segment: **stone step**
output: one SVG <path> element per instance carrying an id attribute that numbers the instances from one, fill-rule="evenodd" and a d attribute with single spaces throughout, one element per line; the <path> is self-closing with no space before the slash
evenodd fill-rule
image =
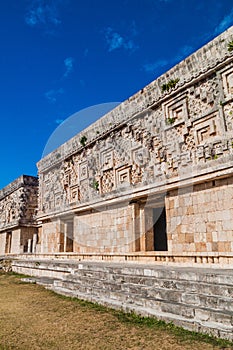
<path id="1" fill-rule="evenodd" d="M 202 294 L 192 293 L 182 291 L 172 290 L 161 288 L 149 287 L 140 287 L 137 285 L 127 284 L 123 284 L 119 285 L 112 282 L 106 281 L 96 280 L 88 278 L 89 279 L 80 279 L 79 281 L 75 280 L 66 279 L 66 281 L 59 281 L 60 286 L 69 285 L 72 290 L 79 289 L 101 289 L 101 293 L 105 294 L 109 292 L 126 293 L 134 296 L 138 294 L 143 298 L 150 298 L 158 300 L 168 300 L 175 303 L 184 303 L 187 305 L 194 307 L 201 307 L 213 309 L 218 310 L 218 311 L 223 310 L 233 312 L 233 299 L 228 297 L 215 296 Z"/>
<path id="2" fill-rule="evenodd" d="M 79 288 L 73 283 L 62 281 L 55 281 L 53 288 L 54 291 L 69 296 L 77 297 L 86 300 L 97 302 L 101 304 L 114 307 L 117 305 L 119 309 L 123 309 L 127 311 L 135 311 L 144 315 L 156 316 L 158 318 L 165 319 L 168 321 L 175 321 L 175 323 L 190 330 L 203 331 L 212 327 L 212 334 L 216 336 L 223 336 L 228 339 L 232 339 L 233 329 L 233 317 L 232 313 L 227 311 L 223 312 L 201 307 L 195 307 L 185 304 L 172 302 L 165 300 L 158 300 L 151 298 L 142 299 L 141 295 L 130 295 L 124 292 L 116 292 L 106 291 L 103 296 L 103 292 L 102 289 L 96 287 L 88 288 L 81 285 Z"/>
<path id="3" fill-rule="evenodd" d="M 207 332 L 211 334 L 233 340 L 233 274 L 232 270 L 187 268 L 152 265 L 142 265 L 130 263 L 109 263 L 91 262 L 37 261 L 18 261 L 13 261 L 13 271 L 30 275 L 38 278 L 38 283 L 49 289 L 62 294 L 96 302 L 115 308 L 122 308 L 126 311 L 134 311 L 143 315 L 151 315 L 174 323 L 187 329 Z"/>
<path id="4" fill-rule="evenodd" d="M 108 288 L 106 285 L 112 281 L 114 289 L 126 290 L 133 293 L 140 287 L 142 294 L 161 296 L 162 299 L 167 297 L 177 302 L 180 302 L 182 297 L 188 303 L 191 299 L 196 306 L 205 301 L 204 307 L 213 304 L 219 309 L 228 309 L 232 310 L 232 303 L 226 298 L 231 298 L 233 295 L 233 286 L 224 284 L 222 285 L 210 283 L 209 281 L 213 282 L 213 277 L 217 278 L 214 273 L 209 274 L 208 282 L 198 282 L 194 280 L 185 280 L 183 279 L 187 272 L 183 271 L 182 279 L 172 279 L 164 278 L 164 271 L 160 269 L 156 269 L 157 275 L 162 275 L 163 277 L 157 277 L 137 275 L 129 275 L 128 272 L 133 270 L 135 273 L 135 268 L 127 268 L 127 274 L 121 274 L 122 270 L 126 270 L 126 268 L 118 268 L 117 270 L 119 274 L 111 267 L 101 265 L 99 266 L 91 265 L 91 270 L 87 270 L 88 265 L 86 265 L 84 270 L 82 263 L 82 268 L 77 269 L 75 264 L 67 264 L 43 263 L 36 264 L 37 268 L 42 275 L 46 272 L 48 277 L 49 271 L 55 271 L 55 273 L 63 273 L 62 277 L 64 278 L 64 273 L 67 280 L 91 284 L 96 283 L 102 284 L 104 288 Z M 172 277 L 180 278 L 181 274 L 177 274 Z M 136 272 L 141 271 L 136 268 Z M 215 296 L 222 297 L 220 298 L 215 298 Z M 33 264 L 29 261 L 29 265 Z M 195 296 L 196 292 L 199 296 Z"/>
<path id="5" fill-rule="evenodd" d="M 45 260 L 37 261 L 36 260 L 30 261 L 23 261 L 17 260 L 13 262 L 13 266 L 23 266 L 28 268 L 32 268 L 40 270 L 45 270 L 69 273 L 74 274 L 80 274 L 88 276 L 92 276 L 94 273 L 96 278 L 107 275 L 115 277 L 116 279 L 123 276 L 134 276 L 135 279 L 142 279 L 148 277 L 171 281 L 190 281 L 200 283 L 206 283 L 220 285 L 218 284 L 224 285 L 233 286 L 233 274 L 232 270 L 210 269 L 172 267 L 153 265 L 143 265 L 128 263 L 126 268 L 124 263 L 114 263 L 110 264 L 106 263 L 94 262 L 89 263 L 85 262 L 80 263 L 78 262 L 44 261 Z"/>
<path id="6" fill-rule="evenodd" d="M 116 273 L 108 271 L 82 270 L 77 270 L 77 269 L 72 272 L 72 275 L 82 276 L 90 278 L 100 279 L 102 280 L 107 279 L 112 280 L 117 283 L 119 282 L 123 283 L 128 282 L 136 284 L 155 285 L 161 286 L 163 284 L 169 286 L 168 288 L 173 289 L 181 289 L 188 287 L 198 291 L 200 287 L 205 286 L 210 289 L 213 284 L 215 291 L 211 290 L 209 292 L 220 296 L 223 292 L 227 295 L 233 295 L 233 275 L 231 276 L 214 275 L 208 276 L 198 276 L 199 278 L 195 280 L 195 279 L 184 278 L 185 276 L 174 275 L 173 277 L 165 274 L 161 274 L 161 276 L 146 276 L 130 274 L 122 274 L 122 271 L 116 274 Z"/>
<path id="7" fill-rule="evenodd" d="M 140 267 L 138 265 L 130 267 L 118 266 L 116 263 L 116 266 L 110 266 L 102 264 L 97 265 L 93 264 L 85 264 L 81 263 L 83 264 L 78 264 L 78 268 L 74 267 L 73 274 L 79 273 L 83 275 L 90 276 L 94 274 L 98 278 L 104 275 L 121 276 L 134 276 L 135 279 L 139 278 L 147 277 L 167 280 L 186 281 L 209 283 L 217 284 L 228 285 L 233 287 L 233 275 L 232 270 L 226 271 L 210 269 L 206 273 L 205 269 L 201 269 L 193 268 L 191 271 L 187 268 L 175 268 L 169 267 L 169 268 L 158 266 L 149 267 L 151 266 Z"/>
<path id="8" fill-rule="evenodd" d="M 205 282 L 200 282 L 181 280 L 174 280 L 154 278 L 142 277 L 136 277 L 132 275 L 119 275 L 103 273 L 99 274 L 93 273 L 83 274 L 76 270 L 74 274 L 67 276 L 67 280 L 76 281 L 92 281 L 93 284 L 95 281 L 99 281 L 100 284 L 104 281 L 112 282 L 116 285 L 121 285 L 121 286 L 130 284 L 131 285 L 139 286 L 142 288 L 161 288 L 167 290 L 172 290 L 174 293 L 180 291 L 184 291 L 192 293 L 200 293 L 214 296 L 233 297 L 233 286 L 229 285 L 222 285 Z"/>

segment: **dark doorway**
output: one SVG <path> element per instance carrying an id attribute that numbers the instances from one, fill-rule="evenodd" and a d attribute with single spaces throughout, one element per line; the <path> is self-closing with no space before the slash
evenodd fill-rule
<path id="1" fill-rule="evenodd" d="M 166 212 L 165 207 L 163 207 L 158 208 L 153 208 L 153 218 L 154 226 L 153 224 L 154 240 L 154 250 L 157 251 L 167 251 L 168 249 L 167 240 L 166 221 Z"/>

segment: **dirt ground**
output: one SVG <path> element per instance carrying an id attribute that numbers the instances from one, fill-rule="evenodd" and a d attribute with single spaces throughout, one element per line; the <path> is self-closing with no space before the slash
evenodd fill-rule
<path id="1" fill-rule="evenodd" d="M 174 335 L 167 330 L 162 329 L 158 327 L 149 327 L 143 324 L 137 324 L 121 321 L 113 311 L 95 307 L 88 304 L 80 304 L 79 302 L 66 298 L 61 297 L 34 284 L 28 284 L 22 283 L 18 277 L 11 275 L 0 274 L 0 350 L 16 349 L 23 350 L 51 349 L 58 350 L 116 350 L 124 350 L 128 349 L 141 350 L 187 350 L 192 349 L 199 350 L 221 349 L 221 347 L 198 341 L 188 340 L 183 337 Z"/>

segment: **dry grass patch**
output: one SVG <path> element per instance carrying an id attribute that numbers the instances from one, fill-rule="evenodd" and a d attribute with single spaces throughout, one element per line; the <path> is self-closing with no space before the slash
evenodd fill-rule
<path id="1" fill-rule="evenodd" d="M 193 349 L 197 350 L 224 349 L 219 345 L 215 345 L 214 340 L 211 344 L 198 340 L 194 340 L 186 331 L 177 335 L 174 331 L 175 327 L 163 327 L 161 323 L 155 324 L 149 319 L 141 319 L 133 315 L 129 316 L 122 313 L 89 303 L 59 296 L 35 284 L 26 284 L 21 282 L 18 276 L 0 274 L 0 350 L 18 349 L 23 350 L 51 349 L 58 350 L 116 350 L 124 350 L 128 349 L 141 350 L 189 350 Z"/>

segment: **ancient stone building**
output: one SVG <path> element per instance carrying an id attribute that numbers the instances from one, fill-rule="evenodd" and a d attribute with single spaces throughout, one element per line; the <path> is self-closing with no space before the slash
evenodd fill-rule
<path id="1" fill-rule="evenodd" d="M 79 134 L 61 146 L 38 163 L 39 177 L 39 195 L 38 222 L 41 228 L 41 252 L 119 253 L 163 251 L 165 255 L 209 254 L 214 259 L 221 255 L 232 257 L 233 247 L 233 57 L 227 46 L 233 39 L 233 27 L 226 31 L 154 81 Z"/>
<path id="2" fill-rule="evenodd" d="M 86 129 L 38 162 L 39 182 L 39 194 L 37 199 L 37 179 L 29 176 L 22 176 L 0 191 L 0 254 L 29 252 L 46 253 L 53 253 L 134 254 L 145 255 L 154 252 L 154 256 L 162 255 L 173 261 L 174 257 L 200 256 L 205 255 L 213 262 L 218 262 L 219 257 L 224 257 L 225 262 L 232 261 L 233 255 L 233 56 L 228 44 L 233 41 L 233 26 L 118 106 Z"/>
<path id="3" fill-rule="evenodd" d="M 233 281 L 232 265 L 233 259 L 233 55 L 229 47 L 233 47 L 233 26 L 226 31 L 111 111 L 89 127 L 38 162 L 39 186 L 35 177 L 22 176 L 0 192 L 0 256 L 9 253 L 21 254 L 3 260 L 2 266 L 9 268 L 16 272 L 34 276 L 30 281 L 37 282 L 58 293 L 96 302 L 113 307 L 159 318 L 194 331 L 204 332 L 233 341 L 232 293 Z"/>
<path id="4" fill-rule="evenodd" d="M 0 191 L 0 255 L 10 254 L 18 254 L 26 252 L 36 252 L 37 236 L 37 226 L 35 218 L 36 217 L 38 193 L 38 179 L 35 177 L 23 175 Z"/>

